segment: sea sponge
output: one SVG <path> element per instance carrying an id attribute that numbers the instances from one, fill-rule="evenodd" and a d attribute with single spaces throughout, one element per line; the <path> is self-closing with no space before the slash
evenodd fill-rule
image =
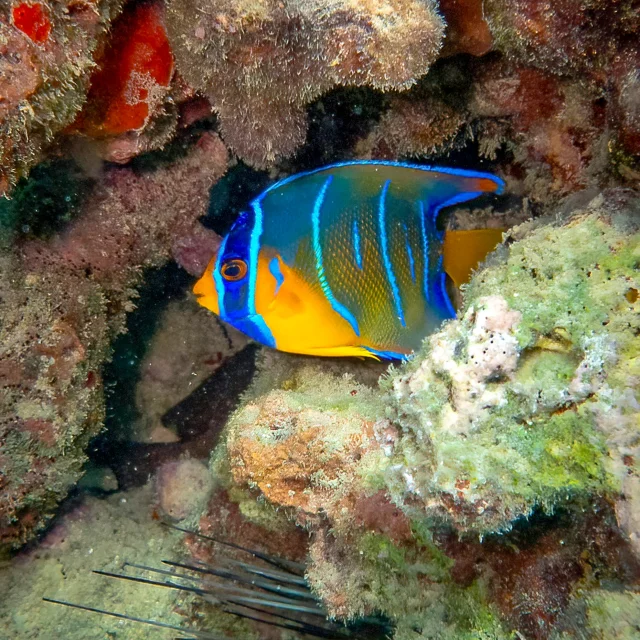
<path id="1" fill-rule="evenodd" d="M 96 51 L 111 22 L 119 13 L 124 0 L 99 0 L 95 2 L 79 2 L 68 0 L 51 2 L 43 0 L 39 2 L 12 0 L 0 5 L 0 121 L 0 196 L 7 193 L 20 177 L 26 175 L 30 167 L 40 160 L 44 149 L 56 134 L 73 121 L 85 99 Z"/>
<path id="2" fill-rule="evenodd" d="M 178 120 L 177 102 L 184 98 L 178 82 L 174 82 L 174 60 L 164 24 L 164 4 L 159 0 L 146 0 L 145 2 L 128 4 L 114 22 L 107 43 L 97 57 L 97 67 L 91 76 L 90 87 L 84 107 L 67 132 L 89 137 L 93 141 L 92 150 L 107 161 L 123 163 L 144 152 L 163 147 L 175 134 Z M 78 139 L 74 137 L 73 142 L 77 151 Z"/>
<path id="3" fill-rule="evenodd" d="M 444 24 L 433 0 L 387 0 L 373 4 L 367 0 L 259 0 L 169 0 L 167 8 L 167 26 L 179 71 L 189 83 L 207 95 L 220 119 L 221 134 L 229 146 L 244 160 L 257 167 L 267 167 L 279 158 L 291 155 L 305 139 L 307 125 L 304 107 L 312 100 L 336 85 L 368 85 L 384 90 L 408 88 L 429 69 L 441 46 Z"/>
<path id="4" fill-rule="evenodd" d="M 173 57 L 163 23 L 163 8 L 160 3 L 149 1 L 127 7 L 113 25 L 113 34 L 99 60 L 99 67 L 91 78 L 91 86 L 87 98 L 87 104 L 74 124 L 75 128 L 95 137 L 112 136 L 143 128 L 162 101 L 168 89 L 174 70 Z"/>
<path id="5" fill-rule="evenodd" d="M 0 255 L 0 318 L 0 490 L 0 549 L 18 546 L 32 537 L 50 519 L 57 504 L 81 475 L 87 441 L 101 429 L 104 414 L 101 369 L 110 352 L 111 340 L 123 329 L 145 267 L 159 266 L 169 259 L 176 237 L 189 233 L 194 222 L 207 210 L 210 187 L 226 169 L 227 151 L 217 135 L 206 133 L 170 165 L 138 173 L 129 168 L 113 168 L 105 172 L 104 180 L 81 205 L 73 221 L 48 239 L 35 237 Z"/>
<path id="6" fill-rule="evenodd" d="M 613 5 L 607 0 L 557 0 L 551 3 L 547 0 L 520 0 L 506 2 L 502 0 L 487 0 L 484 4 L 484 14 L 496 43 L 496 47 L 512 58 L 559 73 L 595 72 L 608 64 L 619 53 L 621 45 L 636 34 L 640 25 L 637 3 L 633 0 L 621 0 Z"/>

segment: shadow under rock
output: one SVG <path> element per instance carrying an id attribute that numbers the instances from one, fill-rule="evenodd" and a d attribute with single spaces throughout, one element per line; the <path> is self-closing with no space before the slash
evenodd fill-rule
<path id="1" fill-rule="evenodd" d="M 229 416 L 239 403 L 240 397 L 250 384 L 255 371 L 255 361 L 260 345 L 250 344 L 230 358 L 187 397 L 162 416 L 162 423 L 176 431 L 181 441 L 166 443 L 145 443 L 116 441 L 102 445 L 98 450 L 94 450 L 91 457 L 94 464 L 111 468 L 117 478 L 119 490 L 124 490 L 145 484 L 156 469 L 167 461 L 174 460 L 184 455 L 202 459 L 207 458 L 216 445 Z"/>

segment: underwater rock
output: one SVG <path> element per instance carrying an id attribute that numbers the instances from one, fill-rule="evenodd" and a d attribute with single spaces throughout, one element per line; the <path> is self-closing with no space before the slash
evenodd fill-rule
<path id="1" fill-rule="evenodd" d="M 633 470 L 633 455 L 639 443 L 636 427 L 638 413 L 637 374 L 633 372 L 639 318 L 636 300 L 630 301 L 628 292 L 637 289 L 637 263 L 640 235 L 633 221 L 637 213 L 632 193 L 618 203 L 616 193 L 595 200 L 563 226 L 515 229 L 528 235 L 511 245 L 503 264 L 494 264 L 475 275 L 465 293 L 465 306 L 459 318 L 426 341 L 423 353 L 385 383 L 395 404 L 390 415 L 403 429 L 391 459 L 394 479 L 390 481 L 391 492 L 412 518 L 421 514 L 444 518 L 460 530 L 495 531 L 510 527 L 510 522 L 538 506 L 548 510 L 567 501 L 598 495 L 625 496 Z"/>
<path id="2" fill-rule="evenodd" d="M 312 533 L 307 576 L 332 615 L 345 618 L 379 611 L 393 618 L 397 638 L 459 638 L 466 630 L 506 639 L 512 627 L 528 638 L 548 638 L 557 620 L 588 576 L 620 580 L 623 589 L 638 580 L 637 523 L 630 514 L 637 513 L 638 403 L 638 260 L 640 253 L 637 200 L 631 191 L 608 191 L 580 209 L 551 222 L 526 223 L 512 230 L 506 242 L 474 276 L 464 293 L 464 306 L 458 317 L 425 341 L 422 351 L 381 381 L 382 394 L 348 376 L 331 374 L 316 364 L 258 378 L 228 425 L 226 439 L 214 455 L 213 471 L 232 478 L 231 488 L 245 493 L 242 509 L 246 518 L 269 519 L 268 505 L 281 509 Z M 528 530 L 526 518 L 537 514 Z"/>
<path id="3" fill-rule="evenodd" d="M 0 12 L 0 196 L 9 192 L 19 178 L 28 174 L 29 168 L 39 161 L 54 136 L 72 122 L 85 100 L 90 75 L 95 63 L 95 54 L 110 23 L 119 13 L 124 0 L 98 0 L 90 2 L 78 2 L 74 0 L 41 1 L 37 2 L 12 0 L 3 3 Z"/>
<path id="4" fill-rule="evenodd" d="M 390 0 L 375 4 L 362 0 L 342 0 L 338 2 L 295 0 L 284 3 L 273 0 L 231 2 L 227 0 L 170 0 L 167 5 L 167 26 L 178 70 L 190 84 L 207 95 L 220 119 L 220 131 L 226 143 L 244 160 L 257 168 L 266 167 L 278 159 L 292 154 L 304 141 L 307 128 L 305 105 L 336 85 L 368 85 L 384 90 L 408 88 L 429 69 L 441 46 L 444 24 L 434 1 Z"/>
<path id="5" fill-rule="evenodd" d="M 297 521 L 301 524 L 316 522 L 321 514 L 331 519 L 335 527 L 340 527 L 340 520 L 352 518 L 354 508 L 364 490 L 358 477 L 358 468 L 370 464 L 373 468 L 380 453 L 374 435 L 376 416 L 383 414 L 383 408 L 372 389 L 357 383 L 351 378 L 336 378 L 319 372 L 317 368 L 301 368 L 293 377 L 295 387 L 285 391 L 274 391 L 254 402 L 249 401 L 233 417 L 228 426 L 226 445 L 233 480 L 238 485 L 258 490 L 270 503 L 295 509 Z M 370 451 L 375 459 L 369 460 Z"/>
<path id="6" fill-rule="evenodd" d="M 601 172 L 609 164 L 618 177 L 633 185 L 638 185 L 638 101 L 629 98 L 635 95 L 640 57 L 637 35 L 640 25 L 640 6 L 636 0 L 622 0 L 613 4 L 605 0 L 563 0 L 551 3 L 545 0 L 507 2 L 488 0 L 484 5 L 485 16 L 495 40 L 495 46 L 515 68 L 525 68 L 530 78 L 523 78 L 521 98 L 541 106 L 548 99 L 548 122 L 538 121 L 534 130 L 528 130 L 526 135 L 532 143 L 526 155 L 545 159 L 551 167 L 555 184 L 565 179 L 569 186 L 578 180 L 583 186 L 598 176 L 601 187 L 604 183 Z M 597 159 L 595 166 L 586 171 L 580 171 L 580 164 L 589 157 Z M 509 101 L 514 88 L 503 85 L 503 99 Z M 594 136 L 588 129 L 597 130 L 603 139 L 594 146 Z M 559 101 L 565 105 L 561 111 L 554 110 L 552 105 Z M 562 163 L 567 165 L 570 175 L 562 175 Z M 539 86 L 542 75 L 548 91 Z M 585 128 L 586 120 L 592 121 L 590 127 Z M 574 120 L 579 124 L 572 130 Z"/>
<path id="7" fill-rule="evenodd" d="M 140 368 L 140 378 L 136 386 L 136 408 L 140 417 L 135 426 L 132 439 L 142 442 L 158 442 L 165 429 L 162 420 L 164 414 L 184 399 L 198 387 L 232 355 L 242 349 L 247 343 L 247 338 L 232 328 L 222 327 L 215 316 L 196 306 L 189 298 L 187 301 L 172 301 L 162 315 L 158 327 L 151 340 Z"/>
<path id="8" fill-rule="evenodd" d="M 125 637 L 129 640 L 143 640 L 152 637 L 148 627 L 85 611 L 76 611 L 41 601 L 44 596 L 73 602 L 139 617 L 156 619 L 168 624 L 185 625 L 181 610 L 189 600 L 171 590 L 119 580 L 114 583 L 105 577 L 95 575 L 92 570 L 120 572 L 127 562 L 145 564 L 158 559 L 175 556 L 182 548 L 182 534 L 161 525 L 152 518 L 154 493 L 151 483 L 144 487 L 100 499 L 87 496 L 57 520 L 38 546 L 22 550 L 0 573 L 0 588 L 4 596 L 0 599 L 0 639 L 5 640 L 36 640 L 55 638 L 70 640 L 103 640 L 110 637 Z"/>
<path id="9" fill-rule="evenodd" d="M 164 515 L 175 521 L 180 521 L 190 516 L 199 514 L 206 504 L 213 488 L 213 480 L 205 463 L 193 459 L 188 458 L 166 463 L 157 470 L 155 481 L 159 508 Z"/>
<path id="10" fill-rule="evenodd" d="M 110 351 L 111 339 L 125 328 L 124 321 L 145 267 L 158 266 L 169 259 L 176 234 L 189 233 L 192 225 L 207 209 L 209 189 L 226 169 L 227 152 L 216 134 L 206 134 L 174 164 L 143 173 L 119 167 L 106 171 L 104 184 L 96 187 L 73 222 L 48 240 L 33 238 L 1 256 L 0 346 L 0 484 L 3 498 L 0 502 L 0 543 L 4 548 L 25 543 L 51 516 L 56 505 L 79 478 L 86 458 L 84 451 L 89 439 L 101 429 L 104 413 L 101 368 Z"/>
<path id="11" fill-rule="evenodd" d="M 575 604 L 575 616 L 578 620 L 579 624 L 572 624 L 570 620 L 561 622 L 560 631 L 553 636 L 554 640 L 572 640 L 584 637 L 596 640 L 632 640 L 637 637 L 640 626 L 640 597 L 638 593 L 601 589 L 593 592 L 584 600 L 578 600 Z"/>

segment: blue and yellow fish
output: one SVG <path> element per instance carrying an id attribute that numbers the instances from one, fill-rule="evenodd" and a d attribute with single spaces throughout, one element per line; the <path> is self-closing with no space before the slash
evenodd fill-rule
<path id="1" fill-rule="evenodd" d="M 458 287 L 482 258 L 499 243 L 501 231 L 493 229 L 441 233 L 435 225 L 439 212 L 445 207 L 472 199 L 484 193 L 502 193 L 503 181 L 491 174 L 456 169 L 420 166 L 394 162 L 357 161 L 337 164 L 289 177 L 268 188 L 251 202 L 249 210 L 241 214 L 221 243 L 219 250 L 194 288 L 199 303 L 258 342 L 283 351 L 321 356 L 363 356 L 379 358 L 403 358 L 419 347 L 423 338 L 455 313 L 446 288 L 446 273 Z"/>

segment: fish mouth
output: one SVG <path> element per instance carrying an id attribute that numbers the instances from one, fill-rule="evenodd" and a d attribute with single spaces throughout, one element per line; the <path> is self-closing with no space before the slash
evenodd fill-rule
<path id="1" fill-rule="evenodd" d="M 196 298 L 197 303 L 208 309 L 217 315 L 220 315 L 218 296 L 211 270 L 215 263 L 215 256 L 213 257 L 204 273 L 194 285 L 192 291 Z"/>

